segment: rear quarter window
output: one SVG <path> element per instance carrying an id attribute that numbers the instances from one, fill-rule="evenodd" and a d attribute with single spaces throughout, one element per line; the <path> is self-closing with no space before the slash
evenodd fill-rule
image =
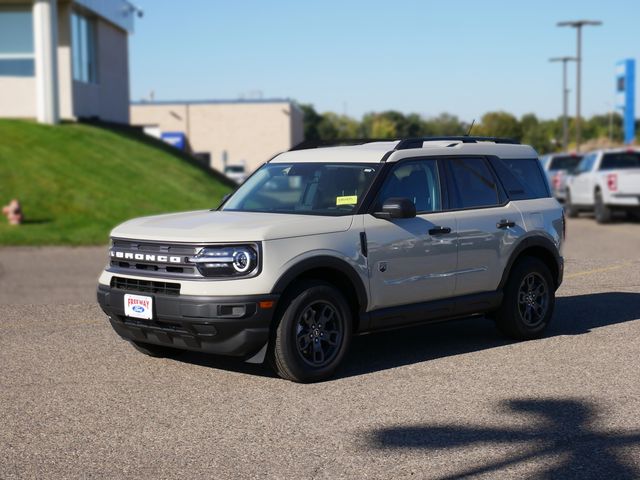
<path id="1" fill-rule="evenodd" d="M 502 159 L 493 157 L 491 163 L 511 200 L 521 200 L 550 197 L 550 190 L 546 178 L 541 169 L 538 159 Z"/>
<path id="2" fill-rule="evenodd" d="M 604 154 L 599 170 L 635 169 L 640 168 L 640 152 L 620 152 L 618 153 L 612 153 Z"/>

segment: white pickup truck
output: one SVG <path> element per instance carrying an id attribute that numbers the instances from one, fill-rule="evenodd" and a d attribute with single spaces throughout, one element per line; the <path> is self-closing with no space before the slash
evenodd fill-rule
<path id="1" fill-rule="evenodd" d="M 632 148 L 612 149 L 594 151 L 585 156 L 567 183 L 566 200 L 566 212 L 569 217 L 576 217 L 580 211 L 594 211 L 597 223 L 606 223 L 611 221 L 614 211 L 623 211 L 637 215 L 640 211 L 640 149 Z"/>

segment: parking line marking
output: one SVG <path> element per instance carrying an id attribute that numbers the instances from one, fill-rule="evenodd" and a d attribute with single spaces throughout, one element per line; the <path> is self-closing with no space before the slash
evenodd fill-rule
<path id="1" fill-rule="evenodd" d="M 569 274 L 565 276 L 566 279 L 594 274 L 616 270 L 626 267 L 630 266 L 633 262 L 625 262 L 625 263 L 612 266 L 599 268 L 575 273 Z"/>

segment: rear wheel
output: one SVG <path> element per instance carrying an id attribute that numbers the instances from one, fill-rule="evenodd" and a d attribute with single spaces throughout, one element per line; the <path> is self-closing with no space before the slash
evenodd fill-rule
<path id="1" fill-rule="evenodd" d="M 605 205 L 600 190 L 595 191 L 595 217 L 597 222 L 601 224 L 607 223 L 611 222 L 612 218 L 612 212 L 610 208 Z"/>
<path id="2" fill-rule="evenodd" d="M 170 357 L 174 357 L 179 355 L 184 352 L 181 350 L 165 346 L 146 343 L 139 342 L 135 341 L 130 341 L 133 347 L 138 351 L 148 356 L 153 357 L 159 358 Z"/>
<path id="3" fill-rule="evenodd" d="M 552 317 L 555 304 L 555 289 L 549 268 L 539 259 L 532 257 L 526 257 L 518 261 L 512 270 L 504 294 L 503 302 L 495 317 L 497 326 L 505 335 L 518 340 L 525 340 L 539 338 L 547 327 Z"/>
<path id="4" fill-rule="evenodd" d="M 352 321 L 350 309 L 343 295 L 335 288 L 327 283 L 319 281 L 309 281 L 303 283 L 290 294 L 284 304 L 280 320 L 275 330 L 269 357 L 271 363 L 277 374 L 283 378 L 297 382 L 311 382 L 323 380 L 332 375 L 345 355 L 351 339 Z"/>
<path id="5" fill-rule="evenodd" d="M 576 218 L 578 215 L 578 211 L 577 209 L 572 203 L 571 195 L 569 190 L 567 190 L 566 195 L 565 201 L 565 205 L 564 207 L 567 217 L 572 218 Z"/>

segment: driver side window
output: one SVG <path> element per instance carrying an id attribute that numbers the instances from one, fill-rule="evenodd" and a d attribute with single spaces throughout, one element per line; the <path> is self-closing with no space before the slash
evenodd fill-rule
<path id="1" fill-rule="evenodd" d="M 418 214 L 438 211 L 442 210 L 440 186 L 437 164 L 437 160 L 420 160 L 399 163 L 393 168 L 379 194 L 376 204 L 377 208 L 381 209 L 383 203 L 390 198 L 399 197 L 407 198 L 414 203 Z"/>

